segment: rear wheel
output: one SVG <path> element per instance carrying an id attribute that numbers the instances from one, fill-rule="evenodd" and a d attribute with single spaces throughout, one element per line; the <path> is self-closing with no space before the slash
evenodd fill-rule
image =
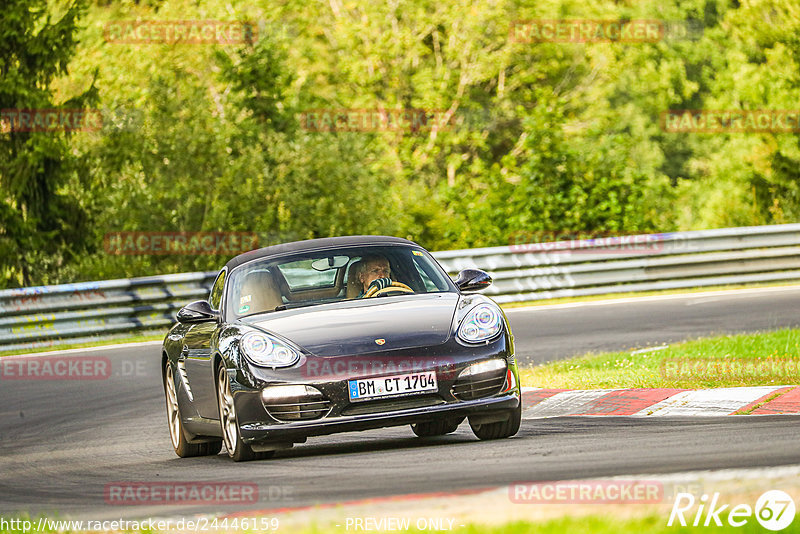
<path id="1" fill-rule="evenodd" d="M 487 440 L 507 438 L 516 434 L 520 428 L 522 408 L 521 405 L 512 411 L 508 420 L 496 422 L 479 424 L 473 424 L 472 420 L 468 421 L 474 434 L 481 440 Z"/>
<path id="2" fill-rule="evenodd" d="M 217 390 L 221 428 L 228 455 L 236 462 L 268 458 L 274 455 L 274 451 L 262 452 L 255 452 L 241 437 L 237 420 L 235 406 L 230 386 L 230 380 L 227 371 L 224 366 L 220 366 L 218 371 Z"/>
<path id="3" fill-rule="evenodd" d="M 444 435 L 455 432 L 458 427 L 464 419 L 464 417 L 458 418 L 449 418 L 426 422 L 411 424 L 412 431 L 419 437 L 430 437 Z"/>
<path id="4" fill-rule="evenodd" d="M 222 440 L 212 440 L 201 443 L 190 443 L 186 438 L 186 434 L 182 423 L 179 406 L 173 371 L 169 362 L 167 361 L 164 376 L 164 382 L 167 412 L 170 435 L 174 450 L 179 457 L 192 457 L 218 454 L 221 450 Z"/>

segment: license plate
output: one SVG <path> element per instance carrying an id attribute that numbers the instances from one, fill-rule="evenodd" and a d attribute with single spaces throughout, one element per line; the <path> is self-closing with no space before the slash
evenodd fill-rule
<path id="1" fill-rule="evenodd" d="M 376 378 L 349 380 L 349 395 L 351 400 L 359 400 L 377 397 L 392 396 L 434 391 L 438 390 L 435 371 L 406 374 Z"/>

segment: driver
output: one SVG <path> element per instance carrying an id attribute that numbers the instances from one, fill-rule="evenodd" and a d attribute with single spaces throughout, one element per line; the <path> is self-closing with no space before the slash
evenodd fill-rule
<path id="1" fill-rule="evenodd" d="M 357 298 L 362 298 L 371 287 L 375 287 L 382 289 L 392 284 L 390 263 L 386 258 L 380 255 L 370 254 L 372 255 L 365 255 L 361 260 L 361 267 L 358 273 L 357 278 L 362 288 L 361 292 Z"/>

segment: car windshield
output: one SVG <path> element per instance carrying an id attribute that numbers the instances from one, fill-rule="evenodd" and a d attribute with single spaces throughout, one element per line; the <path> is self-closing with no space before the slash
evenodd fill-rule
<path id="1" fill-rule="evenodd" d="M 417 247 L 402 245 L 347 247 L 268 258 L 247 263 L 234 270 L 230 275 L 225 306 L 228 317 L 235 318 L 293 308 L 368 297 L 389 298 L 400 295 L 457 291 L 449 277 L 431 257 L 427 251 Z"/>

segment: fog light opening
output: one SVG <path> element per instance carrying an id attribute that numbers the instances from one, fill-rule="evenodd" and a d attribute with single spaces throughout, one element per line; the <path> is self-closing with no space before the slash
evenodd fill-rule
<path id="1" fill-rule="evenodd" d="M 261 398 L 265 409 L 274 419 L 285 422 L 292 421 L 318 419 L 327 415 L 331 407 L 331 403 L 320 390 L 308 385 L 280 385 L 264 388 L 261 393 Z"/>
<path id="2" fill-rule="evenodd" d="M 501 392 L 507 381 L 507 375 L 508 365 L 505 359 L 495 358 L 473 364 L 462 370 L 451 388 L 452 395 L 458 400 L 467 401 L 493 396 Z"/>
<path id="3" fill-rule="evenodd" d="M 469 377 L 486 373 L 490 373 L 496 371 L 506 368 L 506 364 L 505 360 L 496 358 L 471 365 L 461 371 L 458 378 Z"/>

